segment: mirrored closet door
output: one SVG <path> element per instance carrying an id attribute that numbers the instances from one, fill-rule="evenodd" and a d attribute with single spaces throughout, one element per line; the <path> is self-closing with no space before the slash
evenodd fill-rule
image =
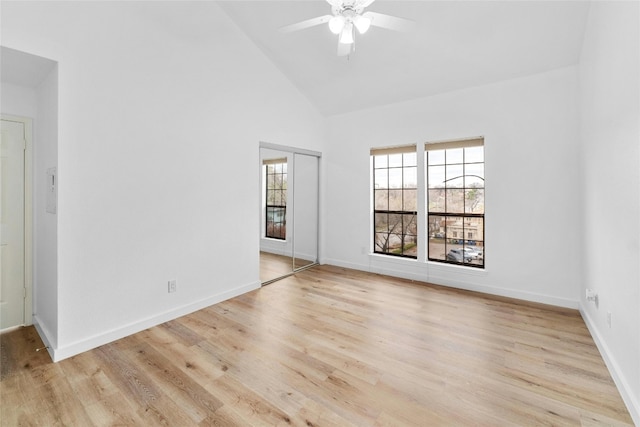
<path id="1" fill-rule="evenodd" d="M 267 284 L 318 263 L 319 181 L 319 165 L 320 153 L 307 150 L 266 143 L 260 143 L 260 186 L 261 198 L 260 221 L 260 279 L 263 284 Z"/>

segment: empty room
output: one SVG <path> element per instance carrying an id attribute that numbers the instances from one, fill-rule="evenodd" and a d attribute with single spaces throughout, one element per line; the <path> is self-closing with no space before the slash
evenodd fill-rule
<path id="1" fill-rule="evenodd" d="M 2 151 L 2 252 L 0 306 L 0 425 L 442 426 L 640 426 L 640 1 L 413 1 L 379 0 L 195 1 L 4 1 L 0 3 Z"/>

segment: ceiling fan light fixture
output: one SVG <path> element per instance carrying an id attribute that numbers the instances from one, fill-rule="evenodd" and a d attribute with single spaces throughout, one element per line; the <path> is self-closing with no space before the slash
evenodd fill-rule
<path id="1" fill-rule="evenodd" d="M 344 17 L 340 15 L 337 15 L 332 17 L 329 21 L 329 28 L 332 33 L 337 35 L 341 33 L 343 31 L 346 22 Z"/>
<path id="2" fill-rule="evenodd" d="M 339 43 L 344 44 L 353 44 L 354 42 L 353 31 L 353 25 L 351 22 L 347 22 L 344 26 L 344 27 L 340 35 L 339 42 Z"/>
<path id="3" fill-rule="evenodd" d="M 369 18 L 361 15 L 357 15 L 354 19 L 354 24 L 358 30 L 359 34 L 364 34 L 367 32 L 371 25 L 372 20 Z"/>

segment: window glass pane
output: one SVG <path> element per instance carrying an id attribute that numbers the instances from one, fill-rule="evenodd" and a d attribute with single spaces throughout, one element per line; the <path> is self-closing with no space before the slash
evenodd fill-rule
<path id="1" fill-rule="evenodd" d="M 428 164 L 431 165 L 443 165 L 445 162 L 445 150 L 436 150 L 434 151 L 429 151 L 427 152 L 428 158 Z"/>
<path id="2" fill-rule="evenodd" d="M 446 204 L 445 208 L 448 213 L 464 213 L 464 189 L 453 189 L 451 190 L 446 190 Z"/>
<path id="3" fill-rule="evenodd" d="M 266 176 L 267 180 L 266 185 L 267 185 L 267 189 L 273 189 L 275 184 L 274 175 L 270 174 L 267 174 Z"/>
<path id="4" fill-rule="evenodd" d="M 273 164 L 269 164 L 268 166 L 267 164 L 267 174 L 273 174 L 275 171 L 274 165 Z"/>
<path id="5" fill-rule="evenodd" d="M 428 166 L 428 182 L 429 188 L 441 188 L 445 186 L 445 166 Z"/>
<path id="6" fill-rule="evenodd" d="M 445 212 L 445 189 L 429 189 L 428 192 L 428 212 Z"/>
<path id="7" fill-rule="evenodd" d="M 464 168 L 462 164 L 458 165 L 446 165 L 446 188 L 462 188 L 464 185 Z"/>
<path id="8" fill-rule="evenodd" d="M 467 262 L 474 265 L 484 265 L 484 242 L 480 240 L 476 240 L 467 238 L 464 242 L 463 250 L 464 250 L 466 255 L 468 255 L 470 259 Z M 474 234 L 476 228 L 465 223 L 465 230 L 469 236 Z M 481 224 L 476 224 L 477 228 L 482 228 Z"/>
<path id="9" fill-rule="evenodd" d="M 465 252 L 472 258 L 468 261 L 471 265 L 475 265 L 484 266 L 484 261 L 485 257 L 484 252 L 484 242 L 480 241 L 474 241 L 473 244 L 466 244 L 464 247 Z"/>
<path id="10" fill-rule="evenodd" d="M 402 253 L 402 236 L 399 234 L 389 234 L 387 237 L 387 252 L 392 253 L 397 255 L 401 255 Z"/>
<path id="11" fill-rule="evenodd" d="M 417 235 L 417 215 L 413 214 L 404 214 L 402 219 L 403 223 L 403 233 L 408 237 L 405 237 L 405 243 L 417 243 L 415 239 Z"/>
<path id="12" fill-rule="evenodd" d="M 386 232 L 389 230 L 388 223 L 388 214 L 384 213 L 377 213 L 374 215 L 375 219 L 375 231 L 378 232 Z"/>
<path id="13" fill-rule="evenodd" d="M 389 237 L 390 235 L 386 232 L 381 233 L 377 232 L 375 234 L 375 239 L 374 243 L 375 247 L 373 251 L 378 252 L 388 253 L 389 251 L 388 245 L 389 241 Z"/>
<path id="14" fill-rule="evenodd" d="M 452 149 L 446 150 L 446 163 L 449 164 L 462 164 L 463 162 L 463 157 L 464 149 L 462 148 L 458 148 L 456 149 Z"/>
<path id="15" fill-rule="evenodd" d="M 390 214 L 388 215 L 389 221 L 389 231 L 393 233 L 397 233 L 398 234 L 402 232 L 402 214 Z"/>
<path id="16" fill-rule="evenodd" d="M 388 155 L 388 167 L 401 167 L 402 165 L 403 154 L 392 154 Z"/>
<path id="17" fill-rule="evenodd" d="M 286 208 L 278 208 L 266 207 L 266 237 L 285 239 L 286 237 Z"/>
<path id="18" fill-rule="evenodd" d="M 388 210 L 388 190 L 384 189 L 385 190 L 375 190 L 374 194 L 375 194 L 374 210 Z"/>
<path id="19" fill-rule="evenodd" d="M 428 259 L 445 260 L 446 250 L 445 227 L 445 217 L 429 215 L 428 220 L 428 236 L 429 240 L 428 253 Z"/>
<path id="20" fill-rule="evenodd" d="M 403 209 L 401 210 L 408 211 L 417 211 L 417 190 L 413 189 L 403 190 Z"/>
<path id="21" fill-rule="evenodd" d="M 403 170 L 404 177 L 403 186 L 405 188 L 417 188 L 417 168 L 415 167 L 404 167 Z"/>
<path id="22" fill-rule="evenodd" d="M 484 164 L 480 163 L 481 164 L 469 164 L 465 165 L 465 188 L 484 188 Z"/>
<path id="23" fill-rule="evenodd" d="M 445 228 L 446 238 L 449 244 L 462 244 L 463 234 L 463 217 L 446 217 L 445 222 Z"/>
<path id="24" fill-rule="evenodd" d="M 402 196 L 403 190 L 399 189 L 397 190 L 389 190 L 389 205 L 388 209 L 392 211 L 398 211 L 402 210 Z"/>
<path id="25" fill-rule="evenodd" d="M 388 223 L 389 231 L 387 234 L 380 232 L 376 232 L 375 237 L 376 251 L 399 255 L 409 256 L 413 257 L 417 256 L 417 226 L 416 215 L 412 214 L 390 214 Z"/>
<path id="26" fill-rule="evenodd" d="M 386 169 L 377 169 L 374 173 L 374 187 L 375 189 L 379 189 L 388 188 L 388 170 Z"/>
<path id="27" fill-rule="evenodd" d="M 428 215 L 428 234 L 430 238 L 440 239 L 444 239 L 446 230 L 445 227 L 446 223 L 445 222 L 445 217 L 434 215 Z"/>
<path id="28" fill-rule="evenodd" d="M 282 166 L 282 173 L 285 174 L 287 173 L 287 163 L 283 163 Z"/>
<path id="29" fill-rule="evenodd" d="M 468 244 L 474 244 L 475 242 L 484 241 L 484 218 L 466 218 L 464 226 L 465 226 L 465 236 Z"/>
<path id="30" fill-rule="evenodd" d="M 465 189 L 465 213 L 471 213 L 484 214 L 484 189 Z"/>
<path id="31" fill-rule="evenodd" d="M 402 168 L 395 168 L 391 169 L 388 169 L 389 175 L 389 188 L 402 188 L 402 184 L 403 170 Z"/>
<path id="32" fill-rule="evenodd" d="M 404 162 L 403 166 L 416 166 L 417 164 L 417 155 L 416 151 L 411 153 L 404 153 L 403 162 Z"/>
<path id="33" fill-rule="evenodd" d="M 388 164 L 388 156 L 386 155 L 380 155 L 378 156 L 374 156 L 374 168 L 387 168 Z"/>
<path id="34" fill-rule="evenodd" d="M 465 148 L 465 163 L 471 163 L 480 162 L 480 163 L 484 162 L 484 146 L 478 146 L 476 147 L 469 147 Z"/>

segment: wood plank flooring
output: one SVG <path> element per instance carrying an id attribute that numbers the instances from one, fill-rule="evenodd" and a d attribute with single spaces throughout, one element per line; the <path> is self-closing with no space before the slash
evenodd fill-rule
<path id="1" fill-rule="evenodd" d="M 283 256 L 261 251 L 260 254 L 260 278 L 261 282 L 265 282 L 290 274 L 293 270 L 293 262 L 292 257 Z"/>
<path id="2" fill-rule="evenodd" d="M 189 425 L 254 426 L 513 426 L 546 425 L 569 426 L 629 426 L 633 423 L 578 311 L 510 300 L 328 266 L 315 267 L 258 290 L 54 364 L 45 352 L 33 351 L 43 345 L 32 327 L 1 335 L 0 425 L 6 426 L 29 425 L 107 426 Z"/>
<path id="3" fill-rule="evenodd" d="M 306 260 L 299 258 L 294 259 L 291 257 L 260 251 L 260 278 L 261 282 L 267 282 L 292 273 L 293 269 L 299 269 L 314 263 L 313 261 Z"/>

